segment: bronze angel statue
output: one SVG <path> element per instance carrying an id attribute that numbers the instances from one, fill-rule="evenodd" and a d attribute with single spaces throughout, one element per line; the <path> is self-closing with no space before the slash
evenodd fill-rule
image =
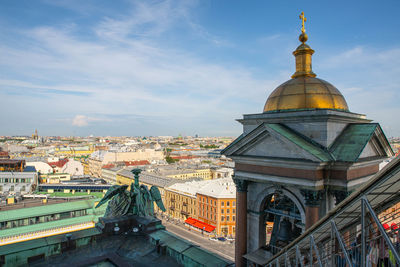
<path id="1" fill-rule="evenodd" d="M 127 191 L 128 185 L 114 185 L 110 187 L 102 199 L 95 207 L 98 208 L 109 200 L 104 217 L 117 217 L 127 215 L 150 216 L 154 215 L 154 201 L 162 211 L 166 210 L 163 204 L 159 190 L 156 186 L 151 186 L 150 191 L 146 185 L 139 185 L 139 177 L 140 169 L 135 169 L 131 171 L 135 177 L 135 182 L 131 184 L 131 189 Z"/>

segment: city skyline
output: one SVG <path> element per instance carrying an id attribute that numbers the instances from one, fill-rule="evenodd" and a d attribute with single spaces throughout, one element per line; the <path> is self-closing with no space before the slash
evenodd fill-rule
<path id="1" fill-rule="evenodd" d="M 233 136 L 241 134 L 241 125 L 234 120 L 241 118 L 243 114 L 260 113 L 269 94 L 280 84 L 289 79 L 295 68 L 292 52 L 298 45 L 301 23 L 298 16 L 302 10 L 307 18 L 306 29 L 309 39 L 308 43 L 315 51 L 313 69 L 317 76 L 335 85 L 345 97 L 351 112 L 366 114 L 368 118 L 380 123 L 388 137 L 400 135 L 400 126 L 393 115 L 400 111 L 397 102 L 399 95 L 400 69 L 397 64 L 400 59 L 400 50 L 398 28 L 400 23 L 395 17 L 400 3 L 391 0 L 379 5 L 372 1 L 363 1 L 363 5 L 340 2 L 320 4 L 313 2 L 284 4 L 256 1 L 249 5 L 245 2 L 177 1 L 119 1 L 117 6 L 104 1 L 89 1 L 82 3 L 75 1 L 20 1 L 3 3 L 0 12 L 0 96 L 2 100 L 0 122 L 3 126 L 0 135 L 27 135 L 38 129 L 40 135 L 113 136 L 174 135 Z"/>

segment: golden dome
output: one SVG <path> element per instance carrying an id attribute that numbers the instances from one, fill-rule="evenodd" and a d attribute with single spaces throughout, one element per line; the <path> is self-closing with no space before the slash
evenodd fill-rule
<path id="1" fill-rule="evenodd" d="M 278 86 L 271 94 L 267 100 L 264 107 L 264 112 L 269 112 L 285 110 L 323 109 L 333 109 L 345 111 L 348 111 L 348 106 L 343 96 L 339 91 L 339 90 L 329 83 L 321 79 L 315 78 L 316 74 L 312 70 L 312 55 L 314 52 L 305 42 L 307 41 L 308 37 L 305 32 L 304 25 L 305 18 L 303 12 L 300 18 L 302 21 L 302 32 L 298 39 L 302 42 L 293 53 L 296 63 L 296 72 L 292 75 L 292 79 Z"/>
<path id="2" fill-rule="evenodd" d="M 264 107 L 264 112 L 299 109 L 334 109 L 348 111 L 348 106 L 342 94 L 331 84 L 321 79 L 305 76 L 299 76 L 288 81 L 282 84 L 275 89 L 268 98 Z"/>

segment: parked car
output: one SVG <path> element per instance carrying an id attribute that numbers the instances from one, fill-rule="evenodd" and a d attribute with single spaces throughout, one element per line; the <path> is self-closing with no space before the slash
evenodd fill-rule
<path id="1" fill-rule="evenodd" d="M 209 240 L 215 241 L 219 241 L 218 240 L 216 237 L 209 237 Z"/>
<path id="2" fill-rule="evenodd" d="M 225 242 L 227 239 L 224 237 L 218 237 L 217 239 L 220 241 Z"/>

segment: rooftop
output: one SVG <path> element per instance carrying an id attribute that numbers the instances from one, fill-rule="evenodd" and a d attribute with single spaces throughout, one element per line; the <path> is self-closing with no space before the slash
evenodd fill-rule
<path id="1" fill-rule="evenodd" d="M 166 189 L 184 194 L 195 197 L 197 193 L 210 196 L 217 198 L 235 198 L 236 194 L 236 188 L 233 182 L 232 178 L 224 178 L 220 179 L 199 181 L 193 181 L 182 183 L 177 183 L 170 186 Z"/>
<path id="2" fill-rule="evenodd" d="M 33 217 L 36 217 L 45 215 L 56 214 L 64 212 L 73 211 L 77 210 L 90 209 L 94 207 L 94 203 L 98 200 L 92 199 L 86 200 L 69 202 L 57 204 L 37 206 L 38 207 L 24 208 L 19 209 L 4 211 L 0 211 L 0 222 L 16 220 Z"/>
<path id="3" fill-rule="evenodd" d="M 233 178 L 222 178 L 224 179 L 220 179 L 212 180 L 198 191 L 197 193 L 200 194 L 210 196 L 216 198 L 236 198 L 236 187 L 232 179 Z"/>

